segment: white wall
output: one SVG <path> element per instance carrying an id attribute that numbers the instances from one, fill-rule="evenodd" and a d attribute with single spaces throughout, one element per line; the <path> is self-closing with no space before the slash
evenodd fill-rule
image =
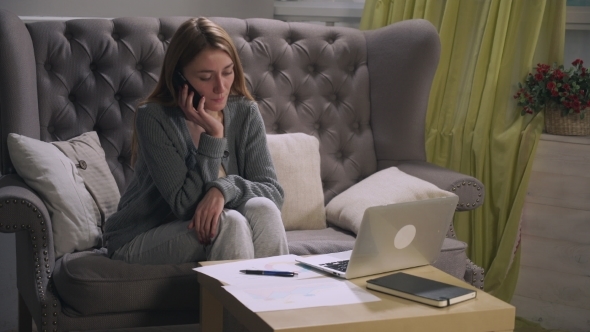
<path id="1" fill-rule="evenodd" d="M 0 9 L 6 9 L 20 16 L 85 17 L 100 17 L 147 16 L 157 17 L 168 16 L 217 16 L 247 18 L 255 17 L 272 18 L 274 10 L 274 0 L 268 0 L 0 0 Z M 18 325 L 17 314 L 16 264 L 14 234 L 8 234 L 0 233 L 0 332 L 15 331 Z"/>
<path id="2" fill-rule="evenodd" d="M 256 17 L 273 18 L 273 0 L 0 0 L 0 8 L 9 10 L 20 16 L 46 16 L 69 17 L 110 17 L 137 16 L 151 16 L 155 17 L 168 16 L 224 16 L 244 18 Z"/>

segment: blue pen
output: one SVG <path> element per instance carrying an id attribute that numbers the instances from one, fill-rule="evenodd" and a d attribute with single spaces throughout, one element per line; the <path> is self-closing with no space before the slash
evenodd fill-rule
<path id="1" fill-rule="evenodd" d="M 282 271 L 262 270 L 240 270 L 241 273 L 243 273 L 251 275 L 265 275 L 274 276 L 289 277 L 293 277 L 298 274 L 296 273 L 298 272 Z"/>

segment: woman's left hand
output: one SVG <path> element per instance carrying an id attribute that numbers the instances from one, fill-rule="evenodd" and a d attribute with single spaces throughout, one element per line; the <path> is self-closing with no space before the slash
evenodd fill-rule
<path id="1" fill-rule="evenodd" d="M 195 229 L 198 240 L 201 244 L 207 245 L 211 243 L 211 241 L 217 234 L 219 219 L 225 203 L 224 197 L 221 191 L 216 187 L 212 187 L 207 192 L 202 200 L 198 204 L 193 217 L 188 227 L 190 229 Z"/>

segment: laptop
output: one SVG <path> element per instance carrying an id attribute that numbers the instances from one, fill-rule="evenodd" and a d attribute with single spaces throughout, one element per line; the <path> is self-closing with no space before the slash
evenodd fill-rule
<path id="1" fill-rule="evenodd" d="M 353 249 L 348 251 L 296 258 L 299 263 L 321 270 L 342 278 L 348 279 L 431 264 L 435 261 L 439 254 L 451 223 L 458 201 L 458 196 L 452 196 L 366 208 Z"/>

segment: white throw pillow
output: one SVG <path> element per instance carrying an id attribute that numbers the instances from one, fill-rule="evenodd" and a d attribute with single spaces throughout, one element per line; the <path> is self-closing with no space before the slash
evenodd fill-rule
<path id="1" fill-rule="evenodd" d="M 120 193 L 116 182 L 105 159 L 105 154 L 100 144 L 99 138 L 96 132 L 92 131 L 73 138 L 67 141 L 60 141 L 52 142 L 60 151 L 68 157 L 76 164 L 84 163 L 86 167 L 77 167 L 77 171 L 84 181 L 86 188 L 93 198 L 98 207 L 101 217 L 101 225 L 103 225 L 106 221 L 117 209 L 118 204 L 120 200 Z"/>
<path id="2" fill-rule="evenodd" d="M 53 144 L 41 141 L 17 134 L 12 133 L 8 135 L 7 144 L 12 162 L 17 172 L 30 187 L 37 192 L 46 205 L 51 218 L 56 258 L 70 252 L 86 250 L 100 245 L 102 236 L 101 227 L 101 211 L 94 198 L 87 189 L 83 178 L 80 174 L 79 169 L 81 162 L 78 160 L 78 166 Z M 75 150 L 88 150 L 102 157 L 102 161 L 107 168 L 104 153 L 95 133 L 87 133 L 71 140 Z M 116 186 L 115 180 L 105 177 L 104 183 Z M 80 148 L 80 137 L 85 143 Z M 60 142 L 62 148 L 68 142 Z"/>
<path id="3" fill-rule="evenodd" d="M 333 198 L 326 207 L 327 221 L 337 226 L 357 234 L 366 209 L 373 206 L 381 206 L 396 203 L 406 202 L 443 197 L 454 196 L 454 194 L 439 188 L 431 183 L 410 175 L 401 171 L 396 167 L 390 167 L 374 174 L 364 179 Z"/>
<path id="4" fill-rule="evenodd" d="M 267 135 L 267 142 L 279 182 L 283 188 L 285 193 L 284 203 L 281 211 L 284 225 L 286 230 L 306 230 L 326 228 L 326 219 L 323 190 L 321 181 L 320 168 L 319 142 L 316 137 L 301 133 L 293 133 L 291 134 Z"/>

